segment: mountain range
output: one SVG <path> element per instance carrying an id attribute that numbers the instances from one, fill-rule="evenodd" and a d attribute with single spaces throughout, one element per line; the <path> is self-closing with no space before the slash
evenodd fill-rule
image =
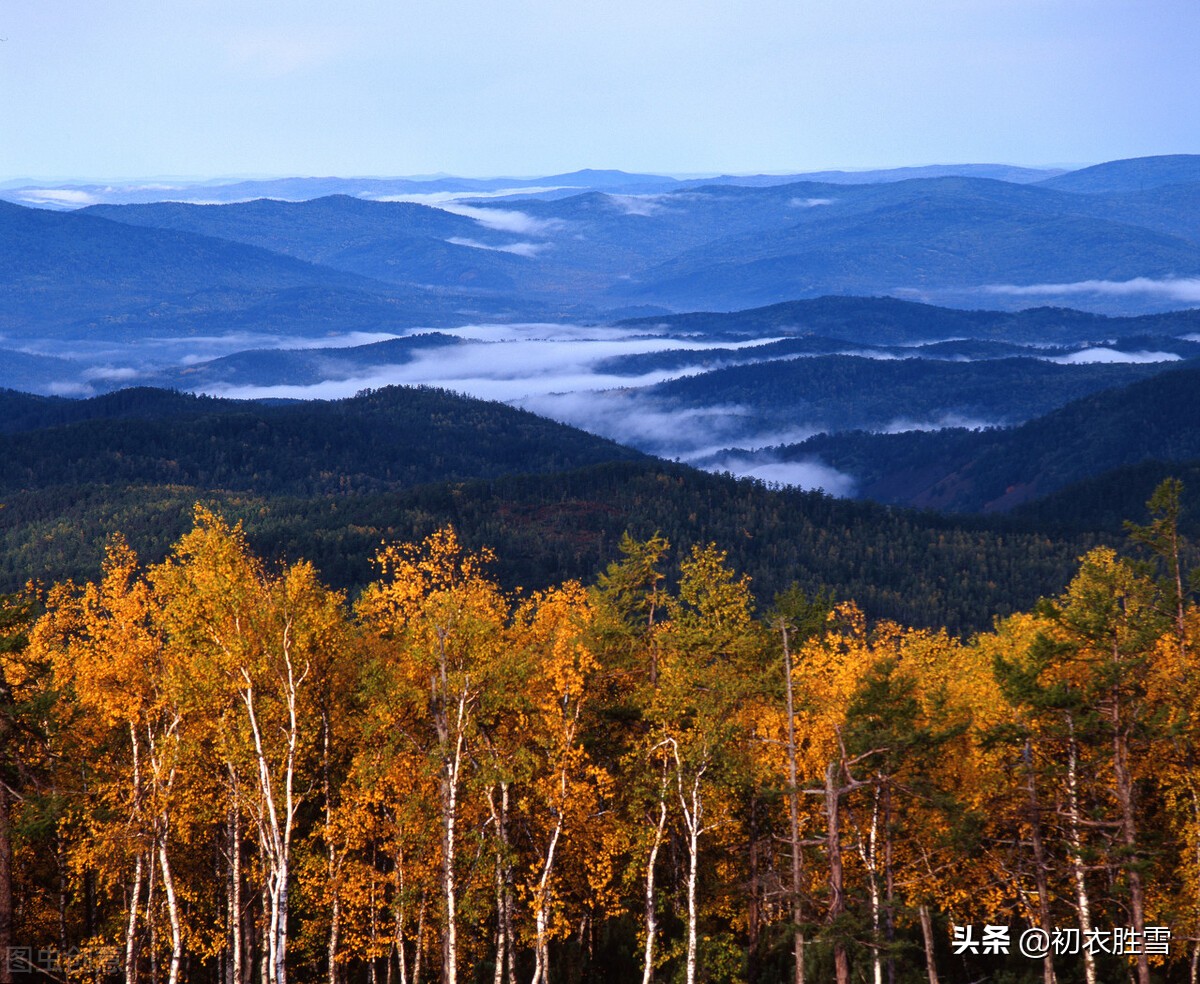
<path id="1" fill-rule="evenodd" d="M 392 331 L 484 320 L 608 320 L 636 311 L 730 310 L 824 295 L 887 295 L 960 307 L 1017 308 L 1053 303 L 1129 313 L 1173 308 L 1196 291 L 1190 280 L 1200 277 L 1200 156 L 1121 161 L 1029 182 L 1031 175 L 988 168 L 934 169 L 933 176 L 823 175 L 822 181 L 795 178 L 662 180 L 646 191 L 648 177 L 602 172 L 528 180 L 558 183 L 556 197 L 441 201 L 441 207 L 337 194 L 298 202 L 263 198 L 227 204 L 104 204 L 65 213 L 0 203 L 0 287 L 6 298 L 0 330 L 11 344 L 48 337 L 85 338 L 115 332 L 126 338 L 239 331 L 310 337 L 336 331 Z M 247 193 L 282 190 L 248 185 Z M 295 192 L 319 187 L 300 181 Z"/>
<path id="2" fill-rule="evenodd" d="M 43 575 L 86 574 L 105 531 L 127 523 L 151 552 L 164 547 L 196 498 L 216 500 L 292 552 L 316 552 L 345 587 L 364 581 L 368 540 L 421 533 L 451 517 L 474 538 L 511 547 L 513 583 L 541 584 L 596 569 L 627 525 L 646 536 L 663 527 L 680 545 L 722 538 L 768 594 L 803 567 L 811 590 L 830 585 L 864 599 L 874 614 L 966 628 L 1058 588 L 1079 550 L 1113 537 L 1159 476 L 1194 473 L 1200 461 L 1200 309 L 1200 168 L 1200 156 L 1129 160 L 1055 173 L 995 165 L 686 179 L 596 171 L 529 179 L 292 179 L 187 190 L 225 204 L 135 200 L 155 190 L 79 191 L 74 211 L 0 201 L 0 385 L 25 392 L 0 392 L 0 520 L 10 585 L 34 562 Z M 914 567 L 927 608 L 907 610 L 900 576 L 880 579 L 878 557 Z M 947 585 L 970 563 L 994 571 L 1039 570 L 1025 579 L 998 575 L 964 595 Z M 777 488 L 771 483 L 817 485 L 857 502 Z"/>

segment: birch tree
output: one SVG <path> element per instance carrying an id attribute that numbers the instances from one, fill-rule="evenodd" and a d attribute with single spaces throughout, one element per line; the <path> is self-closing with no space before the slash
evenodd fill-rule
<path id="1" fill-rule="evenodd" d="M 461 886 L 459 852 L 463 811 L 468 804 L 466 789 L 477 738 L 478 714 L 492 674 L 500 664 L 510 606 L 496 584 L 483 576 L 482 567 L 491 554 L 471 554 L 462 549 L 452 528 L 436 532 L 420 545 L 399 545 L 383 549 L 376 558 L 384 576 L 366 590 L 358 609 L 369 630 L 382 644 L 386 664 L 381 670 L 393 699 L 405 702 L 424 730 L 419 742 L 437 784 L 440 811 L 443 954 L 442 973 L 444 984 L 457 984 L 461 956 L 459 907 Z"/>

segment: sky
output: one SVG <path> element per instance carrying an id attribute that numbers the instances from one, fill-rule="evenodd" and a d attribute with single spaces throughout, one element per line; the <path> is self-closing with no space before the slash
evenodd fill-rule
<path id="1" fill-rule="evenodd" d="M 5 0 L 0 10 L 0 181 L 309 175 L 543 175 L 589 167 L 676 174 L 776 172 L 949 163 L 1081 164 L 1152 154 L 1200 153 L 1200 4 L 1193 0 L 589 0 L 287 0 L 104 0 Z"/>

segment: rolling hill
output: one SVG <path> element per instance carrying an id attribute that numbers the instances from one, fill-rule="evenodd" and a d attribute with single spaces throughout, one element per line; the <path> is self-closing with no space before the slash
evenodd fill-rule
<path id="1" fill-rule="evenodd" d="M 851 433 L 819 436 L 777 451 L 785 461 L 815 457 L 856 478 L 860 495 L 877 501 L 963 512 L 1002 512 L 1116 468 L 1152 461 L 1183 462 L 1200 458 L 1200 369 L 1193 366 L 1168 371 L 1119 389 L 1096 392 L 1015 428 L 975 431 L 959 429 L 891 434 Z"/>
<path id="2" fill-rule="evenodd" d="M 1141 191 L 1170 185 L 1200 182 L 1200 155 L 1163 155 L 1112 161 L 1054 176 L 1039 182 L 1042 187 L 1082 194 L 1097 194 Z"/>
<path id="3" fill-rule="evenodd" d="M 107 483 L 142 485 L 163 483 L 266 494 L 311 494 L 403 488 L 427 482 L 489 477 L 510 473 L 559 471 L 605 461 L 638 459 L 638 452 L 520 410 L 430 389 L 391 387 L 337 402 L 314 401 L 269 405 L 195 397 L 152 390 L 131 390 L 83 402 L 73 421 L 35 428 L 37 412 L 61 422 L 64 408 L 58 402 L 27 404 L 21 430 L 0 436 L 0 456 L 5 462 L 0 494 L 59 486 Z"/>

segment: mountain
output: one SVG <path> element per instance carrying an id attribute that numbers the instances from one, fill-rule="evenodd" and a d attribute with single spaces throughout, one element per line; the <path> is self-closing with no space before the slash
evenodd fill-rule
<path id="1" fill-rule="evenodd" d="M 1081 194 L 1095 194 L 1133 192 L 1175 184 L 1200 182 L 1200 155 L 1163 155 L 1106 162 L 1049 178 L 1038 183 L 1041 187 Z"/>
<path id="2" fill-rule="evenodd" d="M 228 387 L 313 386 L 323 382 L 353 379 L 376 374 L 380 368 L 408 363 L 426 353 L 458 348 L 466 344 L 462 339 L 438 333 L 425 333 L 363 345 L 333 348 L 269 349 L 247 350 L 212 360 L 160 371 L 143 379 L 141 384 L 198 392 L 214 393 Z"/>
<path id="3" fill-rule="evenodd" d="M 219 206 L 99 206 L 91 211 L 122 222 L 195 232 L 242 242 L 387 282 L 487 292 L 605 307 L 652 303 L 683 309 L 740 307 L 832 293 L 971 296 L 994 305 L 1020 306 L 1023 287 L 1046 291 L 1046 285 L 1188 277 L 1200 274 L 1200 245 L 1190 218 L 1200 215 L 1200 187 L 1111 197 L 1083 196 L 1039 185 L 960 175 L 845 184 L 806 180 L 767 184 L 709 181 L 650 189 L 589 175 L 600 190 L 507 202 L 447 203 L 443 209 L 338 196 L 300 203 L 259 201 Z M 1058 292 L 1069 300 L 1074 288 Z"/>
<path id="4" fill-rule="evenodd" d="M 467 546 L 496 549 L 495 574 L 508 589 L 536 590 L 574 577 L 589 580 L 618 554 L 617 545 L 625 530 L 642 539 L 659 532 L 669 538 L 679 559 L 695 545 L 718 542 L 736 570 L 747 572 L 763 609 L 795 580 L 811 593 L 827 587 L 839 598 L 855 598 L 872 618 L 886 617 L 963 633 L 986 628 L 994 616 L 1029 607 L 1041 596 L 1059 592 L 1075 571 L 1077 555 L 1097 541 L 1088 535 L 1055 540 L 1036 533 L 991 530 L 985 525 L 795 491 L 775 491 L 754 483 L 645 459 L 613 462 L 570 471 L 459 482 L 441 482 L 383 492 L 350 492 L 298 497 L 256 492 L 232 492 L 175 483 L 75 485 L 4 494 L 0 519 L 0 590 L 20 589 L 30 577 L 43 582 L 97 578 L 106 536 L 119 529 L 147 562 L 160 559 L 191 523 L 193 504 L 199 500 L 245 525 L 252 547 L 269 562 L 309 559 L 328 583 L 353 591 L 378 575 L 371 560 L 382 542 L 415 541 L 451 522 Z"/>
<path id="5" fill-rule="evenodd" d="M 735 408 L 738 414 L 752 416 L 763 429 L 823 431 L 885 430 L 939 427 L 954 422 L 971 426 L 1019 422 L 1035 417 L 1083 395 L 1163 373 L 1168 363 L 1061 365 L 1030 358 L 1010 358 L 977 362 L 949 362 L 915 358 L 886 360 L 838 355 L 789 359 L 724 368 L 661 383 L 643 390 L 648 399 L 675 412 L 713 407 Z"/>
<path id="6" fill-rule="evenodd" d="M 1140 190 L 1082 194 L 1077 195 L 1079 212 L 1094 217 L 1135 225 L 1150 230 L 1195 241 L 1200 237 L 1200 180 L 1151 187 Z"/>
<path id="7" fill-rule="evenodd" d="M 1200 331 L 1200 308 L 1132 317 L 1113 317 L 1065 308 L 1040 307 L 1014 312 L 953 309 L 887 297 L 829 297 L 792 301 L 732 312 L 698 312 L 624 319 L 620 326 L 731 340 L 783 334 L 805 333 L 863 344 L 884 345 L 909 344 L 955 338 L 985 339 L 1004 342 L 1063 345 L 1137 336 L 1176 336 Z"/>
<path id="8" fill-rule="evenodd" d="M 675 179 L 661 175 L 631 174 L 623 171 L 586 169 L 565 174 L 532 177 L 469 178 L 447 175 L 416 177 L 292 177 L 239 180 L 192 181 L 167 178 L 130 183 L 110 182 L 101 183 L 39 184 L 19 181 L 0 185 L 0 199 L 37 207 L 68 209 L 97 204 L 142 204 L 168 201 L 198 204 L 223 204 L 269 198 L 297 202 L 333 195 L 345 195 L 374 200 L 396 200 L 404 197 L 490 195 L 512 192 L 540 195 L 563 189 L 572 190 L 651 186 L 661 190 L 680 184 Z"/>
<path id="9" fill-rule="evenodd" d="M 959 429 L 891 434 L 850 433 L 821 435 L 777 451 L 777 458 L 788 461 L 817 459 L 856 478 L 860 495 L 877 501 L 954 511 L 1003 512 L 1109 470 L 1150 461 L 1187 461 L 1200 458 L 1200 370 L 1193 363 L 1117 389 L 1093 393 L 1015 428 L 975 431 Z"/>
<path id="10" fill-rule="evenodd" d="M 955 176 L 987 178 L 1020 184 L 1038 182 L 1068 172 L 1060 168 L 1036 168 L 999 164 L 962 164 L 958 165 L 930 165 L 856 171 L 834 170 L 795 173 L 790 175 L 723 175 L 716 178 L 686 182 L 695 185 L 706 183 L 758 186 L 806 181 L 846 185 L 887 183 L 919 178 L 929 178 Z"/>
<path id="11" fill-rule="evenodd" d="M 861 171 L 826 171 L 771 175 L 727 175 L 682 179 L 664 175 L 631 173 L 612 169 L 583 169 L 568 173 L 529 177 L 470 178 L 451 175 L 412 177 L 294 177 L 241 180 L 194 181 L 167 179 L 132 182 L 37 184 L 19 180 L 0 183 L 0 199 L 38 207 L 70 209 L 87 205 L 180 202 L 196 204 L 224 204 L 267 198 L 296 202 L 334 195 L 346 195 L 369 200 L 383 200 L 425 196 L 493 196 L 511 194 L 513 200 L 529 196 L 552 198 L 585 190 L 610 191 L 617 190 L 660 191 L 714 184 L 765 186 L 810 181 L 843 184 L 879 183 L 922 177 L 965 175 L 1026 183 L 1063 173 L 1062 169 L 1031 168 L 998 164 L 966 164 L 911 167 Z"/>
<path id="12" fill-rule="evenodd" d="M 222 205 L 102 205 L 69 214 L 0 204 L 0 286 L 9 302 L 0 314 L 0 333 L 86 337 L 109 332 L 127 338 L 245 333 L 305 336 L 487 321 L 603 320 L 603 311 L 644 307 L 729 310 L 827 295 L 896 296 L 969 308 L 1017 308 L 1033 303 L 1137 312 L 1179 305 L 1200 273 L 1200 182 L 1085 195 L 1049 186 L 958 175 L 849 184 L 803 181 L 780 184 L 638 184 L 648 176 L 609 171 L 561 175 L 556 198 L 445 203 L 443 208 L 338 194 L 301 202 L 258 200 Z"/>
<path id="13" fill-rule="evenodd" d="M 1004 298 L 1009 287 L 1200 276 L 1200 241 L 1081 213 L 1066 193 L 979 179 L 945 178 L 845 189 L 837 197 L 816 199 L 789 226 L 717 237 L 647 269 L 613 290 L 613 296 L 682 307 L 739 308 L 825 293 L 866 295 L 967 289 Z"/>
<path id="14" fill-rule="evenodd" d="M 270 494 L 309 494 L 402 488 L 425 482 L 490 477 L 507 473 L 558 471 L 603 461 L 638 459 L 638 452 L 509 406 L 456 396 L 437 389 L 392 387 L 335 402 L 315 401 L 272 406 L 141 391 L 101 398 L 73 422 L 32 429 L 28 413 L 23 431 L 0 436 L 0 457 L 7 463 L 0 481 L 0 494 L 96 483 L 137 485 L 165 483 Z M 60 406 L 44 404 L 52 419 L 61 418 Z"/>
<path id="15" fill-rule="evenodd" d="M 335 323 L 343 330 L 411 324 L 415 321 L 444 321 L 465 299 L 412 288 L 395 287 L 242 243 L 187 232 L 131 226 L 95 215 L 31 209 L 0 202 L 0 288 L 6 300 L 0 311 L 0 331 L 11 338 L 74 337 L 128 338 L 148 334 L 185 334 L 215 330 L 251 329 L 267 334 L 313 335 L 327 332 Z"/>
<path id="16" fill-rule="evenodd" d="M 1183 482 L 1179 522 L 1181 534 L 1191 541 L 1191 567 L 1200 561 L 1195 544 L 1200 543 L 1200 458 L 1182 461 L 1147 460 L 1133 465 L 1119 466 L 1069 484 L 1032 501 L 1015 507 L 1006 517 L 1015 529 L 1041 531 L 1056 537 L 1069 537 L 1083 532 L 1122 536 L 1127 521 L 1144 522 L 1147 514 L 1146 503 L 1160 483 L 1169 477 Z"/>
<path id="17" fill-rule="evenodd" d="M 220 206 L 175 203 L 94 206 L 83 211 L 130 225 L 192 233 L 252 245 L 323 266 L 392 283 L 441 286 L 462 289 L 512 290 L 518 273 L 530 264 L 530 259 L 504 251 L 520 240 L 482 227 L 475 220 L 440 209 L 412 203 L 371 202 L 343 195 L 299 202 L 266 199 Z M 473 247 L 462 242 L 480 243 Z"/>

